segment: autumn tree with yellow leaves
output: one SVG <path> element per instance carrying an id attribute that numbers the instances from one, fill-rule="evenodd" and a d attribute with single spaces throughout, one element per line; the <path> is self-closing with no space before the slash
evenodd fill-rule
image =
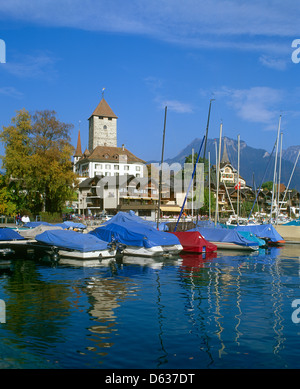
<path id="1" fill-rule="evenodd" d="M 5 154 L 2 158 L 2 163 L 5 170 L 5 177 L 6 189 L 10 194 L 9 198 L 13 200 L 17 210 L 26 209 L 35 214 L 44 211 L 52 213 L 61 211 L 67 201 L 74 198 L 74 193 L 77 182 L 76 177 L 72 170 L 71 158 L 75 149 L 70 143 L 70 131 L 74 125 L 61 122 L 57 119 L 55 111 L 46 110 L 35 112 L 32 116 L 26 109 L 18 110 L 9 127 L 3 127 L 0 137 L 5 147 Z"/>

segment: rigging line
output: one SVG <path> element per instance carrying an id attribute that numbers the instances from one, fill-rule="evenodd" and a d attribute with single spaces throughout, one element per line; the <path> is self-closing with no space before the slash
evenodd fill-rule
<path id="1" fill-rule="evenodd" d="M 174 229 L 174 233 L 176 231 L 178 224 L 182 215 L 183 211 L 187 198 L 188 195 L 190 190 L 191 185 L 194 179 L 194 174 L 195 176 L 196 169 L 200 156 L 202 148 L 205 138 L 205 136 L 204 136 L 201 143 L 199 151 L 197 157 L 196 163 L 195 163 L 192 175 L 184 201 L 182 205 L 182 206 L 178 219 L 176 223 L 176 225 Z"/>
<path id="2" fill-rule="evenodd" d="M 255 205 L 259 194 L 261 190 L 262 185 L 264 181 L 271 159 L 272 156 L 275 148 L 276 146 L 277 140 L 276 140 L 271 153 L 269 157 L 269 158 L 264 174 L 262 179 L 261 184 L 257 192 L 255 200 L 253 204 L 252 208 L 248 217 L 248 222 L 251 216 Z"/>

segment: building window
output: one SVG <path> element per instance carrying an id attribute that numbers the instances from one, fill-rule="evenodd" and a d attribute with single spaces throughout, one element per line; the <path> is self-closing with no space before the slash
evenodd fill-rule
<path id="1" fill-rule="evenodd" d="M 140 171 L 140 166 L 136 166 L 136 171 Z"/>
<path id="2" fill-rule="evenodd" d="M 139 172 L 138 174 L 137 172 L 136 177 L 139 178 L 140 176 Z"/>
<path id="3" fill-rule="evenodd" d="M 102 169 L 102 164 L 95 164 L 95 168 L 96 170 L 101 169 Z"/>
<path id="4" fill-rule="evenodd" d="M 105 165 L 105 169 L 110 170 L 111 169 L 111 165 L 107 164 Z"/>
<path id="5" fill-rule="evenodd" d="M 105 176 L 110 176 L 112 174 L 109 172 L 105 172 Z"/>
<path id="6" fill-rule="evenodd" d="M 125 165 L 124 168 L 125 171 L 128 171 L 129 169 L 129 165 Z"/>
<path id="7" fill-rule="evenodd" d="M 114 170 L 119 170 L 119 165 L 114 165 Z"/>

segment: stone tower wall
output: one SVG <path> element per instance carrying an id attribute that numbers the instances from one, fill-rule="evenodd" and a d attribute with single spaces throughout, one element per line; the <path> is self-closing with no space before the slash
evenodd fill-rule
<path id="1" fill-rule="evenodd" d="M 117 118 L 105 118 L 107 117 L 100 118 L 97 116 L 92 116 L 89 120 L 89 151 L 91 152 L 97 146 L 104 146 L 117 147 Z"/>

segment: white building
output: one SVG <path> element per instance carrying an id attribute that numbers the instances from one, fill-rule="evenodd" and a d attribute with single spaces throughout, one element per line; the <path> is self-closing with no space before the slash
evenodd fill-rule
<path id="1" fill-rule="evenodd" d="M 79 131 L 77 146 L 74 156 L 74 170 L 79 176 L 81 181 L 87 177 L 92 178 L 97 175 L 109 176 L 132 175 L 138 178 L 144 177 L 144 171 L 145 161 L 137 157 L 124 147 L 117 147 L 117 117 L 107 103 L 103 97 L 100 102 L 89 119 L 89 149 L 82 153 L 81 146 L 80 132 Z"/>

